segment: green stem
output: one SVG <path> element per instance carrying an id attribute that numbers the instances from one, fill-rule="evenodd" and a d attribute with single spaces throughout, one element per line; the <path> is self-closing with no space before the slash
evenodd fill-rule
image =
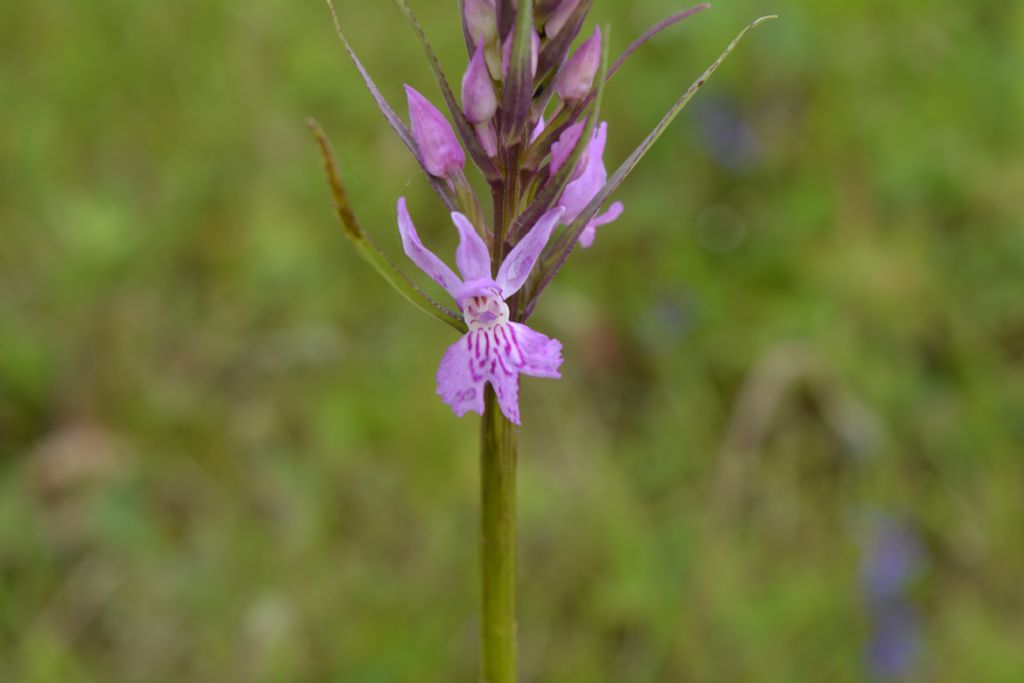
<path id="1" fill-rule="evenodd" d="M 488 384 L 485 395 L 485 407 L 481 435 L 481 537 L 482 616 L 481 624 L 482 683 L 514 683 L 517 679 L 516 662 L 515 558 L 517 429 L 501 412 L 493 390 Z"/>

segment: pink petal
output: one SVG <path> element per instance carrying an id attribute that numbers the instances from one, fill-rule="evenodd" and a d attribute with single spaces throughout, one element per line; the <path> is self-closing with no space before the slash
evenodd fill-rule
<path id="1" fill-rule="evenodd" d="M 518 323 L 508 323 L 472 331 L 450 347 L 443 357 L 437 375 L 437 392 L 460 418 L 468 411 L 483 412 L 483 393 L 485 382 L 492 385 L 503 414 L 515 424 L 521 423 L 518 403 L 520 374 L 550 378 L 560 378 L 559 369 L 562 362 L 561 343 Z"/>
<path id="2" fill-rule="evenodd" d="M 591 143 L 589 151 L 590 155 L 589 159 L 593 160 L 595 157 L 603 166 L 603 156 L 605 151 L 607 139 L 607 131 L 608 127 L 607 122 L 601 122 L 596 131 Z"/>
<path id="3" fill-rule="evenodd" d="M 582 248 L 588 248 L 592 245 L 596 235 L 596 228 L 610 223 L 616 220 L 622 214 L 624 207 L 621 202 L 614 202 L 606 212 L 593 218 L 580 235 L 578 242 Z"/>
<path id="4" fill-rule="evenodd" d="M 462 213 L 452 212 L 451 217 L 460 234 L 460 243 L 456 252 L 456 262 L 464 281 L 476 280 L 486 278 L 491 278 L 491 261 L 489 252 L 486 245 L 470 221 Z"/>
<path id="5" fill-rule="evenodd" d="M 602 123 L 598 128 L 589 147 L 586 165 L 581 175 L 567 186 L 558 204 L 566 208 L 562 220 L 566 223 L 570 223 L 580 214 L 603 187 L 607 181 L 607 172 L 603 159 L 607 136 L 607 123 Z"/>
<path id="6" fill-rule="evenodd" d="M 488 380 L 494 389 L 499 406 L 503 414 L 513 423 L 517 425 L 521 423 L 518 403 L 519 391 L 519 369 L 509 360 L 510 352 L 504 346 L 510 349 L 516 348 L 512 342 L 514 336 L 508 325 L 498 325 L 489 335 L 498 349 L 492 353 L 491 363 L 485 368 Z"/>
<path id="7" fill-rule="evenodd" d="M 510 327 L 517 342 L 522 363 L 516 367 L 520 373 L 531 376 L 556 379 L 561 377 L 559 370 L 562 363 L 561 351 L 563 346 L 558 340 L 550 338 L 521 323 L 508 322 L 506 326 Z"/>
<path id="8" fill-rule="evenodd" d="M 570 157 L 577 145 L 584 130 L 585 121 L 580 121 L 565 129 L 560 135 L 558 140 L 552 144 L 551 149 L 550 175 L 553 177 L 561 168 Z"/>
<path id="9" fill-rule="evenodd" d="M 401 197 L 397 202 L 398 225 L 404 250 L 407 255 L 420 269 L 441 286 L 451 295 L 455 298 L 462 282 L 448 266 L 422 244 L 408 211 L 405 198 Z"/>
<path id="10" fill-rule="evenodd" d="M 538 121 L 531 134 L 530 141 L 531 144 L 536 141 L 539 137 L 545 130 L 546 124 L 543 114 L 541 114 Z"/>
<path id="11" fill-rule="evenodd" d="M 561 219 L 564 211 L 562 207 L 556 207 L 543 215 L 512 251 L 507 256 L 501 266 L 496 278 L 497 283 L 501 290 L 502 296 L 506 299 L 519 290 L 525 282 L 549 240 L 552 232 Z"/>
<path id="12" fill-rule="evenodd" d="M 456 301 L 460 308 L 467 299 L 480 296 L 500 296 L 500 290 L 496 282 L 492 278 L 488 277 L 479 279 L 466 281 L 459 289 L 456 297 Z"/>
<path id="13" fill-rule="evenodd" d="M 484 377 L 479 374 L 474 374 L 473 359 L 470 349 L 470 335 L 465 335 L 448 348 L 441 361 L 436 377 L 438 394 L 445 403 L 449 405 L 457 416 L 462 417 L 469 410 L 482 415 L 484 407 Z"/>
<path id="14" fill-rule="evenodd" d="M 491 362 L 485 367 L 486 377 L 494 389 L 503 414 L 513 423 L 520 424 L 519 404 L 519 374 L 549 378 L 560 378 L 559 368 L 562 362 L 560 342 L 537 332 L 525 325 L 511 322 L 496 327 L 490 332 L 481 331 L 476 334 L 486 334 L 494 344 Z"/>

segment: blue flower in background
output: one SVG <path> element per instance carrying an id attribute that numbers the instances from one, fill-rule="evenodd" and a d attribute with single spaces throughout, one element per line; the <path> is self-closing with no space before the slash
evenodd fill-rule
<path id="1" fill-rule="evenodd" d="M 925 562 L 924 550 L 918 538 L 904 521 L 883 515 L 873 522 L 861 569 L 861 586 L 871 625 L 871 631 L 865 653 L 866 665 L 871 679 L 878 681 L 906 680 L 915 670 L 922 646 L 919 615 L 908 590 L 913 581 L 921 575 Z"/>
<path id="2" fill-rule="evenodd" d="M 710 158 L 719 166 L 735 173 L 739 173 L 748 170 L 758 162 L 761 152 L 760 145 L 753 129 L 743 117 L 737 104 L 729 98 L 721 97 L 705 102 L 697 111 L 697 119 L 702 141 Z"/>

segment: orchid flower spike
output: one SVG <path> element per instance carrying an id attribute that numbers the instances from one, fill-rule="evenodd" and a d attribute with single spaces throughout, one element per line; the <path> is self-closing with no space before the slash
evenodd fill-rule
<path id="1" fill-rule="evenodd" d="M 454 132 L 445 116 L 421 94 L 409 85 L 405 85 L 408 103 L 412 134 L 420 153 L 422 163 L 427 172 L 436 177 L 450 179 L 462 171 L 465 165 L 465 155 Z"/>
<path id="2" fill-rule="evenodd" d="M 493 278 L 491 259 L 487 246 L 469 220 L 462 213 L 452 212 L 451 217 L 460 234 L 460 243 L 456 252 L 456 262 L 461 274 L 461 279 L 439 258 L 422 244 L 408 211 L 405 199 L 400 197 L 397 205 L 398 225 L 405 253 L 422 270 L 454 298 L 468 327 L 468 333 L 452 345 L 443 356 L 437 374 L 437 392 L 460 418 L 469 410 L 483 415 L 485 383 L 492 385 L 502 412 L 512 423 L 520 424 L 518 400 L 520 375 L 557 378 L 562 361 L 560 342 L 535 331 L 526 325 L 511 321 L 507 300 L 522 288 L 565 211 L 559 206 L 544 214 L 505 259 Z"/>
<path id="3" fill-rule="evenodd" d="M 607 182 L 608 175 L 603 158 L 607 140 L 607 122 L 602 122 L 597 128 L 581 163 L 582 172 L 577 168 L 578 176 L 567 185 L 558 204 L 565 210 L 560 221 L 567 225 L 573 222 L 585 209 Z M 624 207 L 621 202 L 614 202 L 606 212 L 590 219 L 580 236 L 578 243 L 585 248 L 591 246 L 595 238 L 597 228 L 614 221 L 623 213 Z M 569 128 L 559 140 L 568 151 L 552 149 L 552 175 L 556 172 L 555 161 L 556 151 L 560 152 L 561 164 L 568 157 L 582 133 L 582 126 L 573 139 Z M 562 139 L 570 135 L 571 144 Z"/>
<path id="4" fill-rule="evenodd" d="M 576 101 L 581 100 L 589 94 L 601 62 L 601 32 L 599 27 L 595 26 L 594 34 L 580 46 L 559 73 L 555 86 L 556 91 L 563 101 Z"/>
<path id="5" fill-rule="evenodd" d="M 354 216 L 329 143 L 314 121 L 310 124 L 323 156 L 338 217 L 361 255 L 397 290 L 420 309 L 465 335 L 444 354 L 437 376 L 437 392 L 457 415 L 493 408 L 488 383 L 492 385 L 502 412 L 510 421 L 519 423 L 518 392 L 520 375 L 559 377 L 562 344 L 525 326 L 543 294 L 577 248 L 592 246 L 598 228 L 619 219 L 624 209 L 612 196 L 699 89 L 750 30 L 775 16 L 763 17 L 748 24 L 675 104 L 610 178 L 603 159 L 609 127 L 598 116 L 604 85 L 625 59 L 663 30 L 708 7 L 706 2 L 672 15 L 641 35 L 610 68 L 603 40 L 608 32 L 596 27 L 585 39 L 580 34 L 593 0 L 460 0 L 462 26 L 470 58 L 461 82 L 461 103 L 449 86 L 449 80 L 406 0 L 398 1 L 428 57 L 429 66 L 442 91 L 445 113 L 407 84 L 409 126 L 394 111 L 353 50 L 335 14 L 335 25 L 347 52 L 388 123 L 426 172 L 428 183 L 449 210 L 462 239 L 456 253 L 459 275 L 420 242 L 403 198 L 398 204 L 398 224 L 406 254 L 454 298 L 458 309 L 441 305 L 419 289 L 372 243 Z M 485 228 L 486 209 L 465 172 L 468 157 L 492 190 L 494 223 Z M 526 291 L 520 292 L 534 267 L 538 270 Z M 557 240 L 547 246 L 555 229 L 564 226 Z"/>

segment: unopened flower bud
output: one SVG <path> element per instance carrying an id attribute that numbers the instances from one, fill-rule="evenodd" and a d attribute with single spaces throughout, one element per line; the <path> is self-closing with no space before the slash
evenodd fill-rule
<path id="1" fill-rule="evenodd" d="M 489 158 L 494 158 L 497 153 L 497 135 L 493 123 L 489 121 L 474 126 L 479 140 L 485 152 Z"/>
<path id="2" fill-rule="evenodd" d="M 562 0 L 535 0 L 534 16 L 543 19 L 545 19 L 551 15 L 558 7 L 561 3 Z"/>
<path id="3" fill-rule="evenodd" d="M 503 45 L 502 70 L 503 75 L 507 75 L 511 58 L 511 54 L 514 42 L 515 34 L 513 32 L 508 35 Z M 531 63 L 532 75 L 535 76 L 537 71 L 540 48 L 540 38 L 536 31 L 531 31 Z"/>
<path id="4" fill-rule="evenodd" d="M 456 171 L 461 171 L 465 164 L 465 156 L 456 136 L 445 116 L 422 95 L 410 86 L 405 85 L 413 138 L 418 146 L 422 163 L 427 172 L 436 177 L 451 178 Z"/>
<path id="5" fill-rule="evenodd" d="M 462 81 L 462 100 L 463 110 L 468 120 L 474 124 L 480 124 L 488 122 L 494 117 L 498 104 L 492 81 L 486 64 L 484 43 L 480 42 L 474 55 L 470 61 Z"/>
<path id="6" fill-rule="evenodd" d="M 488 70 L 493 80 L 498 81 L 502 80 L 504 75 L 502 71 L 502 50 L 496 40 L 494 43 L 488 45 L 485 49 L 485 58 Z"/>
<path id="7" fill-rule="evenodd" d="M 550 38 L 554 38 L 563 28 L 572 14 L 578 7 L 580 0 L 563 0 L 561 4 L 552 14 L 548 19 L 545 25 L 545 33 Z"/>
<path id="8" fill-rule="evenodd" d="M 495 0 L 465 0 L 464 13 L 467 30 L 474 44 L 487 44 L 493 41 L 497 36 L 497 19 L 495 5 Z"/>
<path id="9" fill-rule="evenodd" d="M 583 99 L 590 91 L 601 61 L 601 32 L 599 27 L 595 27 L 594 34 L 580 46 L 559 73 L 555 88 L 559 96 L 566 101 Z"/>

